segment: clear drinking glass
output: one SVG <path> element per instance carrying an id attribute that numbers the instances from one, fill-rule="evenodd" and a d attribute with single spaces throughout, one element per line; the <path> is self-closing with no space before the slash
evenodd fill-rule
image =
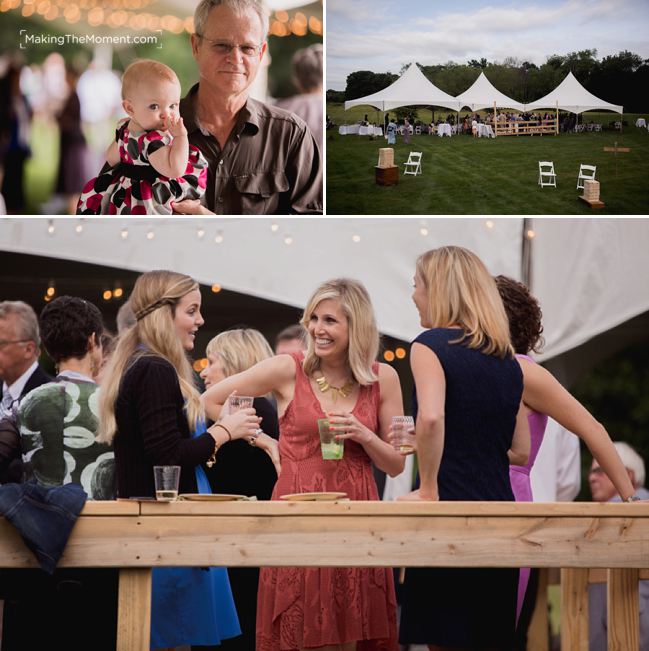
<path id="1" fill-rule="evenodd" d="M 392 419 L 392 430 L 393 434 L 392 443 L 394 449 L 402 453 L 412 453 L 415 449 L 414 420 L 412 416 L 394 416 Z"/>
<path id="2" fill-rule="evenodd" d="M 179 482 L 181 466 L 153 466 L 156 500 L 169 502 L 178 499 Z"/>
<path id="3" fill-rule="evenodd" d="M 228 397 L 227 404 L 229 409 L 229 413 L 233 413 L 242 409 L 251 408 L 253 407 L 253 397 L 251 396 L 232 395 Z"/>
<path id="4" fill-rule="evenodd" d="M 344 450 L 344 439 L 337 441 L 335 438 L 337 432 L 331 429 L 329 421 L 327 418 L 317 420 L 320 438 L 322 457 L 325 460 L 339 460 L 343 458 Z"/>

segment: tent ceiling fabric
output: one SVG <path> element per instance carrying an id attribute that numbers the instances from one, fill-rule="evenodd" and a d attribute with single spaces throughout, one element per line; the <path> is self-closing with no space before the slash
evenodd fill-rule
<path id="1" fill-rule="evenodd" d="M 345 102 L 345 111 L 353 106 L 364 105 L 369 105 L 384 111 L 404 106 L 419 105 L 445 107 L 456 111 L 460 108 L 456 99 L 438 88 L 427 79 L 414 61 L 401 76 L 387 88 L 362 98 L 351 100 Z"/>
<path id="2" fill-rule="evenodd" d="M 606 102 L 598 98 L 584 88 L 570 71 L 565 79 L 550 93 L 542 98 L 525 106 L 526 110 L 534 110 L 544 108 L 556 108 L 578 114 L 590 110 L 608 110 L 623 114 L 623 106 L 615 105 Z"/>
<path id="3" fill-rule="evenodd" d="M 0 250 L 69 259 L 139 271 L 166 268 L 185 273 L 208 285 L 219 283 L 223 288 L 303 308 L 309 296 L 318 284 L 331 278 L 347 276 L 359 279 L 366 284 L 374 303 L 380 330 L 385 334 L 409 341 L 421 331 L 417 312 L 411 300 L 413 274 L 417 256 L 427 250 L 446 244 L 457 244 L 478 252 L 492 272 L 519 277 L 522 219 L 497 220 L 492 228 L 487 228 L 485 219 L 434 219 L 427 222 L 428 236 L 421 236 L 422 219 L 341 219 L 330 218 L 288 219 L 249 218 L 222 220 L 217 224 L 203 222 L 202 227 L 206 232 L 202 240 L 197 239 L 198 221 L 185 219 L 117 220 L 103 218 L 85 220 L 82 235 L 75 233 L 76 219 L 55 220 L 56 233 L 52 236 L 47 233 L 48 223 L 45 219 L 0 220 Z M 223 244 L 215 244 L 214 238 L 217 228 L 223 232 Z M 121 240 L 120 231 L 127 226 L 129 233 L 128 240 Z M 156 237 L 149 241 L 146 236 L 151 228 Z M 294 244 L 286 245 L 283 240 L 290 235 Z M 270 229 L 273 223 L 280 226 L 276 233 Z"/>
<path id="4" fill-rule="evenodd" d="M 646 287 L 649 276 L 649 225 L 646 219 L 601 218 L 597 219 L 534 219 L 535 236 L 533 246 L 532 289 L 540 301 L 543 312 L 545 352 L 539 359 L 550 358 L 577 347 L 597 335 L 607 331 L 649 310 L 649 292 Z"/>
<path id="5" fill-rule="evenodd" d="M 205 284 L 219 283 L 223 288 L 302 308 L 314 288 L 324 280 L 345 275 L 364 281 L 373 299 L 380 331 L 408 342 L 422 330 L 411 297 L 415 258 L 426 250 L 451 243 L 471 249 L 483 259 L 491 273 L 520 278 L 523 220 L 519 218 L 493 219 L 441 219 L 253 218 L 220 220 L 217 224 L 189 219 L 117 219 L 103 218 L 85 220 L 81 236 L 74 231 L 79 220 L 65 219 L 52 220 L 57 231 L 50 237 L 47 219 L 0 219 L 0 250 L 87 262 L 138 271 L 164 267 L 189 274 Z M 649 311 L 649 293 L 645 287 L 649 272 L 649 224 L 646 219 L 599 218 L 595 219 L 564 219 L 533 219 L 532 262 L 532 290 L 543 306 L 545 349 L 539 360 L 551 359 Z M 223 244 L 213 242 L 218 228 L 222 232 Z M 128 240 L 120 238 L 120 230 L 128 227 Z M 202 240 L 197 237 L 199 227 L 206 231 Z M 146 239 L 149 231 L 156 233 L 153 240 Z M 284 244 L 289 235 L 294 243 Z M 429 234 L 422 236 L 420 230 L 425 228 Z"/>
<path id="6" fill-rule="evenodd" d="M 473 84 L 463 93 L 456 98 L 460 103 L 462 107 L 467 107 L 474 111 L 489 108 L 493 108 L 495 101 L 496 107 L 514 109 L 520 111 L 524 110 L 524 105 L 508 97 L 496 89 L 487 78 L 482 71 L 479 76 Z"/>

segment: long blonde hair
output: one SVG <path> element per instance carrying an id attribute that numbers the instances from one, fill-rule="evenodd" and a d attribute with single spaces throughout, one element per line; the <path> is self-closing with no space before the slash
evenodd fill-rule
<path id="1" fill-rule="evenodd" d="M 349 331 L 348 362 L 353 377 L 360 385 L 368 385 L 379 380 L 371 367 L 376 360 L 379 348 L 379 336 L 372 304 L 366 288 L 356 280 L 343 278 L 328 281 L 320 285 L 311 296 L 304 311 L 301 321 L 302 325 L 308 329 L 310 318 L 319 303 L 328 299 L 338 300 L 347 319 Z M 320 358 L 315 354 L 313 338 L 309 337 L 303 364 L 304 372 L 309 376 L 320 367 Z"/>
<path id="2" fill-rule="evenodd" d="M 255 329 L 250 328 L 226 330 L 211 339 L 206 348 L 206 355 L 218 356 L 221 362 L 224 375 L 228 377 L 248 369 L 263 360 L 273 356 L 273 351 L 262 333 Z"/>
<path id="3" fill-rule="evenodd" d="M 465 333 L 460 342 L 470 348 L 481 349 L 487 354 L 494 355 L 502 358 L 513 355 L 509 332 L 508 319 L 494 280 L 481 260 L 469 250 L 455 246 L 447 246 L 425 252 L 417 259 L 416 272 L 423 283 L 428 295 L 428 316 L 430 327 L 447 327 L 453 325 L 461 326 Z"/>
<path id="4" fill-rule="evenodd" d="M 185 295 L 198 288 L 198 283 L 188 276 L 170 271 L 159 270 L 145 273 L 138 278 L 129 299 L 130 304 L 137 320 L 135 324 L 121 335 L 116 348 L 107 367 L 100 394 L 100 425 L 97 441 L 111 443 L 116 433 L 115 404 L 123 376 L 138 358 L 145 356 L 159 356 L 170 362 L 176 371 L 182 395 L 185 399 L 188 423 L 192 429 L 204 415 L 199 393 L 195 386 L 192 368 L 175 330 L 174 321 L 176 305 Z"/>

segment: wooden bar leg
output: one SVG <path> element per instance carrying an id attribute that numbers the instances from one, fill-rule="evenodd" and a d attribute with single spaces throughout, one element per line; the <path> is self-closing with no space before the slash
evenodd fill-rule
<path id="1" fill-rule="evenodd" d="M 561 568 L 561 651 L 588 651 L 589 642 L 588 637 L 588 569 Z"/>
<path id="2" fill-rule="evenodd" d="M 528 638 L 527 647 L 528 651 L 546 651 L 550 648 L 549 633 L 548 602 L 548 568 L 540 568 L 536 603 L 528 631 Z"/>
<path id="3" fill-rule="evenodd" d="M 608 569 L 607 596 L 608 628 L 608 642 L 607 646 L 609 651 L 639 651 L 639 573 L 637 569 Z"/>
<path id="4" fill-rule="evenodd" d="M 150 643 L 152 568 L 120 569 L 119 581 L 118 620 L 117 641 L 117 651 L 149 651 Z"/>

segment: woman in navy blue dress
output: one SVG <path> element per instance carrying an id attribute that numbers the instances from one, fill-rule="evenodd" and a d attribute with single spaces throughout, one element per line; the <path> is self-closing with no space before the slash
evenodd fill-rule
<path id="1" fill-rule="evenodd" d="M 420 313 L 421 325 L 427 329 L 414 340 L 411 350 L 411 363 L 415 384 L 413 412 L 416 419 L 416 434 L 421 487 L 404 498 L 413 500 L 514 501 L 509 479 L 509 463 L 524 463 L 529 450 L 529 430 L 522 402 L 523 378 L 510 343 L 508 321 L 494 281 L 482 262 L 469 250 L 449 246 L 426 252 L 417 261 L 413 299 Z M 518 569 L 464 568 L 410 568 L 406 571 L 400 633 L 401 644 L 428 644 L 430 649 L 511 649 L 515 625 Z"/>

